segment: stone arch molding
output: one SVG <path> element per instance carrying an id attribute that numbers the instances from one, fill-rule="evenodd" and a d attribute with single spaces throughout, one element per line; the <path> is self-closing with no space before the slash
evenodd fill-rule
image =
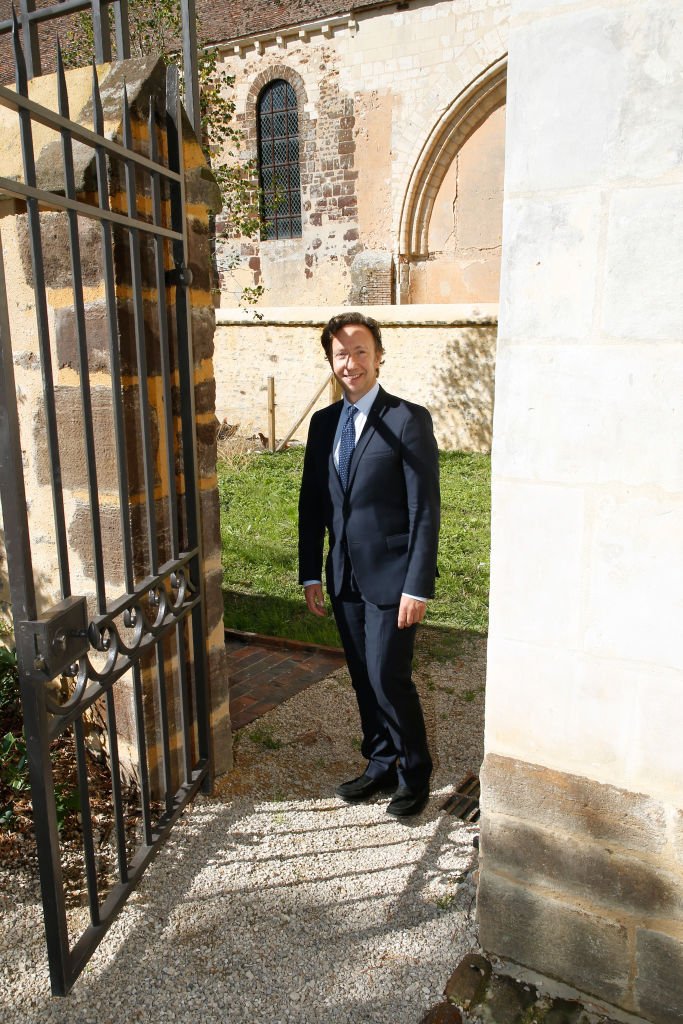
<path id="1" fill-rule="evenodd" d="M 298 115 L 299 135 L 302 157 L 305 150 L 305 143 L 313 137 L 313 124 L 305 109 L 308 99 L 304 80 L 296 71 L 284 64 L 274 62 L 256 75 L 250 86 L 246 97 L 244 109 L 245 141 L 245 154 L 252 159 L 258 159 L 257 101 L 262 89 L 273 80 L 282 79 L 292 86 L 296 94 Z M 302 159 L 301 164 L 303 173 L 305 167 Z"/>
<path id="2" fill-rule="evenodd" d="M 253 116 L 255 111 L 258 98 L 262 90 L 267 84 L 276 79 L 281 79 L 287 82 L 295 90 L 300 121 L 304 107 L 307 102 L 307 95 L 302 77 L 295 71 L 286 65 L 277 63 L 268 66 L 254 78 L 247 95 L 246 104 L 246 114 Z"/>
<path id="3" fill-rule="evenodd" d="M 486 119 L 493 111 L 504 104 L 506 99 L 507 54 L 480 75 L 461 92 L 442 115 L 425 142 L 410 177 L 402 209 L 399 233 L 399 254 L 406 257 L 427 256 L 429 226 L 435 200 L 446 173 L 457 153 L 467 139 Z"/>

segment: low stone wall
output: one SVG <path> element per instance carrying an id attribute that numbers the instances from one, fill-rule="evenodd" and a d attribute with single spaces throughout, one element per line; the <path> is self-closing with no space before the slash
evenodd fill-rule
<path id="1" fill-rule="evenodd" d="M 389 391 L 426 406 L 433 415 L 437 440 L 440 448 L 485 452 L 490 450 L 492 422 L 497 305 L 365 306 L 360 310 L 380 322 L 386 354 L 380 377 L 382 385 Z M 218 418 L 238 427 L 241 435 L 259 431 L 267 436 L 267 377 L 275 378 L 276 437 L 284 438 L 331 372 L 320 343 L 320 331 L 331 315 L 344 311 L 343 307 L 302 307 L 298 308 L 261 308 L 255 311 L 217 309 L 214 362 L 216 382 L 216 410 Z M 311 413 L 329 402 L 327 387 L 295 433 L 295 438 L 305 442 Z"/>

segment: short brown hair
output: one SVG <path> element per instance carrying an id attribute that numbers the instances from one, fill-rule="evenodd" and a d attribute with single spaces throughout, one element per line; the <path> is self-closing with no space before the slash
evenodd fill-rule
<path id="1" fill-rule="evenodd" d="M 349 325 L 357 325 L 366 327 L 372 335 L 375 343 L 376 350 L 383 355 L 384 351 L 380 326 L 375 320 L 356 311 L 349 311 L 332 317 L 323 329 L 321 337 L 321 342 L 327 358 L 331 363 L 331 350 L 333 338 L 342 327 Z"/>

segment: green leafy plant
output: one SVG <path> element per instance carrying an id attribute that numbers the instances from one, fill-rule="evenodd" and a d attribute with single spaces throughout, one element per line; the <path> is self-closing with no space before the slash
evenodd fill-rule
<path id="1" fill-rule="evenodd" d="M 0 643 L 0 715 L 4 721 L 7 716 L 17 714 L 19 710 L 19 692 L 16 665 L 16 653 Z"/>
<path id="2" fill-rule="evenodd" d="M 258 726 L 251 729 L 248 735 L 251 741 L 268 749 L 276 750 L 282 747 L 282 741 L 275 737 L 271 729 L 265 726 Z"/>
<path id="3" fill-rule="evenodd" d="M 59 831 L 62 831 L 69 815 L 75 812 L 79 812 L 81 808 L 80 795 L 77 788 L 63 784 L 55 784 L 55 800 L 57 816 L 57 823 Z"/>
<path id="4" fill-rule="evenodd" d="M 11 828 L 15 820 L 15 799 L 28 789 L 28 772 L 25 743 L 23 738 L 16 656 L 15 651 L 0 643 L 0 734 L 3 738 L 0 742 L 0 827 Z"/>
<path id="5" fill-rule="evenodd" d="M 466 702 L 473 702 L 477 697 L 480 691 L 476 690 L 469 689 L 462 692 L 461 699 Z"/>
<path id="6" fill-rule="evenodd" d="M 17 804 L 20 800 L 26 806 L 29 800 L 30 786 L 26 742 L 24 736 L 18 678 L 16 652 L 0 643 L 0 733 L 3 737 L 0 741 L 0 828 L 15 830 L 18 824 Z M 80 798 L 77 787 L 65 782 L 56 782 L 55 787 L 55 798 L 58 828 L 62 830 L 70 814 L 80 809 Z"/>
<path id="7" fill-rule="evenodd" d="M 442 911 L 448 910 L 453 905 L 457 899 L 457 892 L 447 892 L 437 897 L 434 901 L 437 908 Z"/>
<path id="8" fill-rule="evenodd" d="M 0 746 L 0 784 L 3 802 L 0 806 L 0 824 L 4 827 L 11 827 L 15 820 L 15 799 L 29 790 L 29 785 L 27 758 L 25 741 L 12 732 L 8 732 L 3 736 Z"/>

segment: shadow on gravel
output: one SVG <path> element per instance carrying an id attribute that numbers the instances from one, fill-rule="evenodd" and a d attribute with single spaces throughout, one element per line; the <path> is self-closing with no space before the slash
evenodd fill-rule
<path id="1" fill-rule="evenodd" d="M 235 769 L 212 798 L 200 798 L 180 822 L 66 1000 L 50 998 L 40 906 L 3 906 L 4 927 L 0 936 L 1 1002 L 12 1009 L 10 1024 L 78 1024 L 95 1019 L 115 1024 L 171 1018 L 179 1024 L 200 1019 L 210 1024 L 414 1024 L 440 996 L 455 963 L 476 945 L 472 872 L 477 857 L 472 842 L 478 829 L 440 812 L 441 805 L 459 779 L 480 764 L 482 754 L 485 637 L 424 629 L 416 672 L 435 761 L 432 797 L 425 812 L 406 824 L 386 816 L 384 798 L 351 807 L 334 797 L 334 783 L 353 774 L 359 763 L 357 709 L 345 669 L 310 687 L 237 734 Z"/>

